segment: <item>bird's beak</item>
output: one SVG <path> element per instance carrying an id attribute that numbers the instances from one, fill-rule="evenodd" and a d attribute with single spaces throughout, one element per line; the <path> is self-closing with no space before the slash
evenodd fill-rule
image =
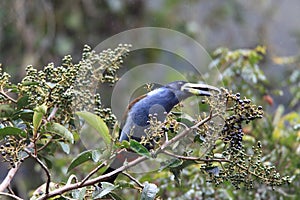
<path id="1" fill-rule="evenodd" d="M 219 93 L 220 93 L 220 91 L 219 89 L 215 87 L 210 85 L 204 84 L 198 83 L 200 84 L 192 83 L 187 83 L 183 85 L 181 89 L 184 91 L 188 92 L 194 95 L 201 96 L 210 96 L 212 95 L 210 91 L 215 91 Z"/>

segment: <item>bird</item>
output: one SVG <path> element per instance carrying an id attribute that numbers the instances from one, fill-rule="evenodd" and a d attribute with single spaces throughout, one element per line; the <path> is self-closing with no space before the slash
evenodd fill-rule
<path id="1" fill-rule="evenodd" d="M 149 126 L 149 116 L 155 115 L 158 121 L 164 122 L 167 113 L 169 113 L 176 104 L 194 95 L 199 96 L 210 96 L 212 95 L 210 91 L 214 91 L 221 92 L 218 88 L 207 84 L 199 83 L 191 83 L 184 81 L 175 81 L 153 90 L 133 100 L 128 106 L 124 114 L 123 120 L 120 127 L 119 136 L 119 141 L 121 142 L 125 140 L 128 141 L 132 139 L 140 142 L 142 137 L 146 135 L 145 131 Z M 126 160 L 129 162 L 138 158 L 139 156 L 135 153 L 128 151 L 120 151 L 115 157 L 108 168 L 104 171 L 103 175 L 109 173 L 122 166 Z M 113 183 L 117 177 L 119 173 L 117 173 L 104 180 L 106 182 Z M 149 150 L 154 147 L 151 145 L 144 146 Z"/>

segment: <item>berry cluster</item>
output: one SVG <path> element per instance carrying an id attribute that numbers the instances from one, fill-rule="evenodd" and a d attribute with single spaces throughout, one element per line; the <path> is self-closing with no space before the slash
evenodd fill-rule
<path id="1" fill-rule="evenodd" d="M 94 110 L 95 114 L 102 118 L 107 125 L 111 128 L 113 128 L 117 120 L 116 116 L 113 114 L 111 108 L 103 108 L 101 101 L 101 98 L 99 94 L 96 94 L 95 97 L 95 106 Z"/>
<path id="2" fill-rule="evenodd" d="M 82 110 L 93 111 L 95 104 L 98 105 L 95 101 L 96 90 L 99 82 L 113 84 L 118 80 L 116 72 L 120 67 L 123 62 L 123 58 L 127 56 L 129 51 L 130 45 L 120 45 L 114 49 L 107 49 L 98 54 L 93 50 L 89 46 L 85 45 L 83 50 L 82 59 L 75 65 L 70 55 L 63 57 L 61 66 L 55 67 L 53 63 L 49 63 L 43 70 L 38 70 L 31 66 L 26 67 L 26 75 L 21 82 L 17 86 L 17 88 L 21 97 L 28 97 L 28 103 L 27 108 L 32 109 L 42 104 L 46 104 L 48 108 L 55 107 L 59 108 L 55 116 L 58 121 L 62 121 L 66 123 L 71 119 L 74 111 Z M 98 108 L 97 113 L 109 123 L 114 124 L 115 122 L 115 118 L 109 109 Z M 7 82 L 7 77 L 4 73 L 2 80 L 3 84 Z"/>
<path id="3" fill-rule="evenodd" d="M 162 122 L 157 119 L 157 114 L 149 114 L 149 119 L 148 124 L 149 124 L 148 128 L 144 130 L 146 135 L 142 137 L 141 143 L 144 145 L 149 145 L 152 149 L 154 144 L 158 144 L 164 141 L 160 139 L 166 136 L 167 136 L 171 138 L 178 132 L 178 125 L 175 119 L 172 119 L 170 114 L 165 113 L 167 118 L 166 122 Z"/>
<path id="4" fill-rule="evenodd" d="M 4 161 L 8 162 L 12 168 L 14 168 L 17 162 L 23 162 L 24 160 L 24 159 L 19 157 L 22 157 L 19 155 L 21 151 L 25 146 L 25 139 L 18 139 L 13 136 L 6 136 L 3 141 L 3 143 L 0 147 L 0 151 Z"/>
<path id="5" fill-rule="evenodd" d="M 11 83 L 9 81 L 10 77 L 11 77 L 8 73 L 4 72 L 2 72 L 1 62 L 0 64 L 0 88 L 2 89 L 7 85 L 11 85 Z M 1 102 L 7 99 L 5 97 L 4 95 L 0 93 L 0 100 Z"/>
<path id="6" fill-rule="evenodd" d="M 95 69 L 93 72 L 93 76 L 95 76 L 98 80 L 99 81 L 103 83 L 108 83 L 112 85 L 116 83 L 118 80 L 117 74 L 116 74 L 120 67 L 123 63 L 123 59 L 127 56 L 128 56 L 129 50 L 132 46 L 128 44 L 119 44 L 117 48 L 113 49 L 108 49 L 103 51 L 99 54 L 95 54 L 94 50 L 89 52 L 84 55 L 88 58 L 92 56 L 93 56 L 94 60 L 92 60 L 93 62 L 96 58 L 97 62 L 92 63 Z M 87 50 L 88 50 L 86 46 L 85 48 Z"/>
<path id="7" fill-rule="evenodd" d="M 225 119 L 225 124 L 222 131 L 223 139 L 224 142 L 230 144 L 230 148 L 234 151 L 236 151 L 241 150 L 242 146 L 242 139 L 244 134 L 243 131 L 242 127 L 242 123 L 245 122 L 246 124 L 253 120 L 258 118 L 262 118 L 263 113 L 262 108 L 261 106 L 257 106 L 253 104 L 251 104 L 251 100 L 250 100 L 245 97 L 241 100 L 240 93 L 232 94 L 227 91 L 226 90 L 225 94 L 227 101 L 227 110 L 231 111 L 231 115 L 226 118 Z"/>

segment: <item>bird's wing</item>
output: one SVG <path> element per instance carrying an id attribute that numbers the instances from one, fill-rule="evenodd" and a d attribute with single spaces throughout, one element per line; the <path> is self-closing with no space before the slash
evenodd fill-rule
<path id="1" fill-rule="evenodd" d="M 143 95 L 137 98 L 130 102 L 125 111 L 123 115 L 122 120 L 119 131 L 119 137 L 121 136 L 122 130 L 126 122 L 126 118 L 127 120 L 129 110 L 138 102 L 142 99 L 146 97 L 148 95 L 146 94 Z"/>

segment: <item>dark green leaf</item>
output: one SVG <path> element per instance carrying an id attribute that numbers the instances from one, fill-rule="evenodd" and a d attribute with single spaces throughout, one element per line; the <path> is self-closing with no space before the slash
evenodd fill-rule
<path id="1" fill-rule="evenodd" d="M 25 137 L 26 137 L 26 135 L 25 131 L 24 131 L 21 129 L 13 127 L 4 127 L 6 128 L 1 128 L 0 131 L 0 139 L 3 139 L 5 136 L 10 135 Z"/>
<path id="2" fill-rule="evenodd" d="M 67 172 L 69 172 L 76 167 L 83 163 L 87 161 L 93 160 L 92 157 L 92 150 L 88 150 L 86 151 L 85 151 L 81 153 L 75 158 L 72 160 L 70 166 L 68 168 Z"/>
<path id="3" fill-rule="evenodd" d="M 193 123 L 194 119 L 193 118 L 187 115 L 185 115 L 178 117 L 176 120 L 179 122 L 183 123 L 188 126 L 189 126 L 189 127 L 194 125 L 194 121 Z"/>
<path id="4" fill-rule="evenodd" d="M 103 120 L 98 116 L 92 113 L 88 112 L 76 112 L 77 115 L 85 120 L 86 122 L 87 123 L 97 131 L 104 140 L 107 145 L 109 145 L 111 142 L 111 137 L 109 133 L 109 130 L 107 126 Z"/>
<path id="5" fill-rule="evenodd" d="M 162 163 L 161 164 L 160 170 L 163 170 L 167 168 L 174 167 L 172 168 L 180 166 L 183 162 L 182 160 L 174 158 L 175 159 L 171 159 L 166 161 Z"/>
<path id="6" fill-rule="evenodd" d="M 138 142 L 134 140 L 130 140 L 130 147 L 132 150 L 140 155 L 145 156 L 149 158 L 151 157 L 149 152 L 143 145 Z"/>
<path id="7" fill-rule="evenodd" d="M 22 85 L 25 86 L 39 85 L 39 82 L 26 81 L 22 81 Z"/>
<path id="8" fill-rule="evenodd" d="M 18 99 L 17 103 L 17 107 L 19 110 L 24 108 L 25 107 L 29 104 L 29 100 L 28 102 L 29 97 L 27 96 L 28 95 L 24 96 Z"/>
<path id="9" fill-rule="evenodd" d="M 109 195 L 115 200 L 124 200 L 124 199 L 120 197 L 120 196 L 113 192 L 112 191 Z"/>
<path id="10" fill-rule="evenodd" d="M 12 120 L 16 120 L 21 119 L 25 121 L 32 121 L 33 117 L 34 111 L 29 109 L 22 109 L 20 110 L 16 111 L 18 112 L 13 113 L 12 118 Z"/>
<path id="11" fill-rule="evenodd" d="M 0 118 L 8 118 L 13 114 L 14 110 L 11 106 L 12 105 L 6 104 L 1 104 L 0 107 Z"/>
<path id="12" fill-rule="evenodd" d="M 74 138 L 72 133 L 65 127 L 60 124 L 56 123 L 47 123 L 46 126 L 45 130 L 48 132 L 50 132 L 56 134 L 60 136 L 69 142 L 73 144 L 74 142 Z"/>
<path id="13" fill-rule="evenodd" d="M 194 138 L 194 142 L 197 142 L 201 144 L 207 141 L 206 140 L 202 135 L 196 135 Z"/>

